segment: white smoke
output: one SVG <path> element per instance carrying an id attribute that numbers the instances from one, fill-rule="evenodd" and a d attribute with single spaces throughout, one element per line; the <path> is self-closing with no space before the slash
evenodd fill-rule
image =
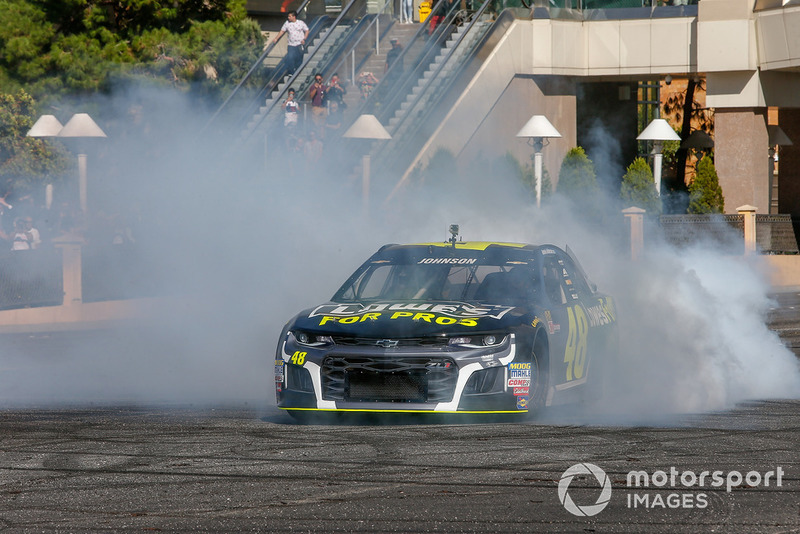
<path id="1" fill-rule="evenodd" d="M 31 404 L 245 404 L 263 407 L 274 403 L 272 368 L 279 333 L 285 322 L 302 309 L 327 300 L 352 271 L 385 242 L 445 241 L 449 224 L 460 224 L 462 238 L 570 245 L 599 289 L 616 297 L 622 348 L 611 393 L 597 409 L 612 415 L 668 414 L 723 409 L 743 400 L 798 396 L 800 381 L 797 359 L 765 325 L 769 289 L 755 264 L 705 246 L 679 251 L 666 246 L 650 246 L 641 262 L 631 263 L 616 229 L 582 226 L 570 205 L 555 199 L 546 207 L 535 209 L 513 176 L 500 173 L 480 179 L 452 175 L 409 187 L 390 200 L 373 197 L 368 218 L 363 212 L 358 179 L 329 172 L 323 164 L 314 174 L 278 172 L 287 155 L 280 147 L 269 153 L 265 167 L 263 154 L 253 151 L 251 160 L 226 160 L 213 149 L 231 140 L 198 137 L 204 118 L 184 99 L 172 93 L 147 90 L 112 100 L 104 109 L 117 110 L 116 129 L 96 120 L 110 132 L 105 154 L 90 165 L 90 202 L 96 205 L 140 205 L 143 259 L 161 288 L 173 297 L 159 310 L 138 323 L 114 330 L 19 338 L 20 344 L 0 350 L 0 405 Z M 380 169 L 372 168 L 375 191 L 388 191 L 393 186 Z M 125 123 L 133 100 L 145 117 L 134 124 Z M 94 177 L 105 176 L 107 182 L 91 190 Z"/>

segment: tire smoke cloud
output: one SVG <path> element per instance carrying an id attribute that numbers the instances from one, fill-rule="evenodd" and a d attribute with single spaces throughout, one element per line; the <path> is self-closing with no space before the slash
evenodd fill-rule
<path id="1" fill-rule="evenodd" d="M 278 146 L 270 150 L 235 150 L 235 140 L 201 131 L 208 114 L 186 98 L 167 90 L 139 88 L 118 94 L 100 105 L 97 120 L 110 136 L 90 162 L 90 209 L 128 210 L 135 215 L 139 261 L 165 297 L 162 305 L 138 322 L 110 330 L 21 337 L 0 352 L 0 405 L 231 404 L 263 407 L 274 404 L 272 369 L 277 339 L 283 325 L 299 310 L 328 300 L 350 273 L 384 243 L 446 241 L 449 224 L 460 224 L 463 239 L 551 243 L 572 248 L 594 282 L 617 300 L 621 349 L 607 397 L 586 411 L 637 423 L 651 416 L 725 409 L 743 400 L 798 396 L 800 377 L 797 359 L 765 325 L 769 290 L 757 257 L 747 260 L 703 243 L 680 251 L 664 244 L 649 243 L 644 259 L 633 264 L 625 250 L 625 227 L 616 205 L 607 225 L 587 225 L 568 201 L 555 197 L 537 210 L 513 173 L 494 172 L 491 176 L 452 172 L 410 184 L 388 202 L 385 195 L 393 186 L 378 168 L 371 169 L 375 186 L 369 217 L 363 215 L 358 178 L 332 172 L 324 165 L 302 172 L 302 156 L 293 156 Z M 294 159 L 294 172 L 278 172 L 286 158 Z"/>

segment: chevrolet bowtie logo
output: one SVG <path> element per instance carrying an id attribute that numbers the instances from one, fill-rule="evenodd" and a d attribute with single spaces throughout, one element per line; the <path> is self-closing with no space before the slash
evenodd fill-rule
<path id="1" fill-rule="evenodd" d="M 375 345 L 385 348 L 390 348 L 395 347 L 400 343 L 396 340 L 384 339 L 382 340 L 376 341 Z"/>

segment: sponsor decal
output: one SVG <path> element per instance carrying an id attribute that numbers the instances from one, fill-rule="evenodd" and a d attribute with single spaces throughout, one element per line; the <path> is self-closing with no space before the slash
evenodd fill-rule
<path id="1" fill-rule="evenodd" d="M 282 383 L 284 379 L 284 364 L 283 360 L 276 360 L 275 363 L 274 371 L 275 383 Z"/>
<path id="2" fill-rule="evenodd" d="M 521 397 L 517 397 L 517 409 L 521 410 L 529 408 L 528 407 L 528 403 L 529 399 L 528 396 L 519 396 Z"/>
<path id="3" fill-rule="evenodd" d="M 529 394 L 529 387 L 516 387 L 512 389 L 515 396 L 528 396 Z"/>
<path id="4" fill-rule="evenodd" d="M 425 258 L 417 262 L 419 264 L 475 264 L 478 260 L 474 258 Z"/>
<path id="5" fill-rule="evenodd" d="M 593 327 L 611 324 L 616 322 L 614 305 L 610 296 L 600 300 L 598 305 L 586 308 L 589 324 Z"/>
<path id="6" fill-rule="evenodd" d="M 519 379 L 509 378 L 507 384 L 508 388 L 521 387 L 530 387 L 531 379 Z"/>
<path id="7" fill-rule="evenodd" d="M 548 331 L 551 336 L 560 330 L 560 325 L 553 322 L 551 312 L 548 310 L 544 312 L 546 322 L 548 326 Z"/>
<path id="8" fill-rule="evenodd" d="M 522 362 L 520 363 L 512 363 L 508 364 L 508 373 L 509 379 L 531 379 L 531 363 L 527 362 Z"/>
<path id="9" fill-rule="evenodd" d="M 537 316 L 538 317 L 535 317 L 531 324 L 531 326 L 535 328 L 536 327 L 541 323 L 541 319 Z"/>
<path id="10" fill-rule="evenodd" d="M 383 317 L 390 320 L 407 319 L 443 325 L 457 324 L 470 327 L 477 326 L 479 318 L 488 318 L 499 319 L 515 307 L 497 305 L 475 306 L 464 303 L 445 304 L 427 303 L 378 303 L 365 306 L 358 304 L 327 304 L 317 307 L 309 314 L 309 318 L 321 317 L 319 324 L 323 325 L 329 322 L 338 322 L 342 324 L 350 324 L 373 320 Z"/>
<path id="11" fill-rule="evenodd" d="M 542 250 L 541 248 L 541 253 L 547 255 L 552 255 L 556 254 L 555 250 L 554 249 L 544 248 Z"/>

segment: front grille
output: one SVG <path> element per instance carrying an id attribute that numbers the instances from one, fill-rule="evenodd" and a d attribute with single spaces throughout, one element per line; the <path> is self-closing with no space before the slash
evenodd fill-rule
<path id="1" fill-rule="evenodd" d="M 435 347 L 443 347 L 448 346 L 449 338 L 441 336 L 429 337 L 407 338 L 393 340 L 398 343 L 394 346 L 403 347 L 412 347 L 416 346 Z M 377 342 L 382 341 L 374 338 L 363 338 L 351 336 L 331 336 L 336 345 L 355 346 L 376 346 Z"/>
<path id="2" fill-rule="evenodd" d="M 323 399 L 359 402 L 447 402 L 452 400 L 458 373 L 457 367 L 451 358 L 435 356 L 394 356 L 389 357 L 371 356 L 345 356 L 326 356 L 321 370 L 322 378 Z"/>

